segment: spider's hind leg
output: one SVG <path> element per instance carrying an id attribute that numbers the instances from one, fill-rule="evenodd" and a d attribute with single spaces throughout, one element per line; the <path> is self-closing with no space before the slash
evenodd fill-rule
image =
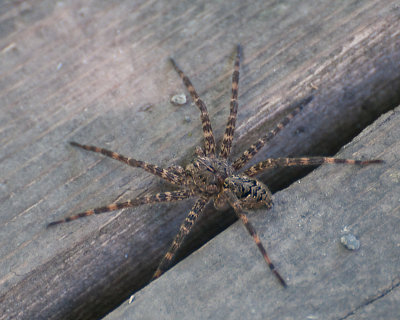
<path id="1" fill-rule="evenodd" d="M 263 257 L 270 269 L 272 271 L 283 287 L 287 286 L 285 281 L 279 273 L 273 264 L 268 255 L 262 243 L 253 226 L 249 221 L 246 214 L 243 209 L 239 199 L 237 198 L 231 190 L 227 189 L 224 192 L 230 204 L 233 208 L 235 212 L 238 217 L 243 223 L 249 233 L 252 237 L 258 248 L 263 256 Z"/>
<path id="2" fill-rule="evenodd" d="M 196 202 L 189 213 L 187 217 L 181 225 L 178 233 L 175 237 L 168 251 L 162 259 L 158 267 L 153 276 L 153 280 L 161 276 L 169 267 L 171 262 L 176 254 L 177 250 L 181 245 L 183 241 L 188 234 L 195 223 L 198 217 L 203 210 L 209 199 L 208 197 L 200 197 Z"/>

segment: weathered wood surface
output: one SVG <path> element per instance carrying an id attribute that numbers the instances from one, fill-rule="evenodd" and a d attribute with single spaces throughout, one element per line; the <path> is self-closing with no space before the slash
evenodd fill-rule
<path id="1" fill-rule="evenodd" d="M 240 1 L 193 3 L 178 1 L 163 2 L 151 1 L 143 2 L 121 1 L 117 5 L 106 2 L 70 2 L 37 1 L 23 2 L 3 1 L 0 6 L 0 256 L 0 318 L 88 319 L 98 317 L 117 305 L 148 282 L 153 271 L 191 205 L 190 201 L 177 204 L 143 207 L 79 221 L 50 230 L 44 229 L 48 222 L 84 209 L 165 189 L 167 185 L 139 170 L 69 147 L 67 141 L 71 140 L 98 145 L 163 166 L 186 163 L 192 158 L 194 147 L 202 142 L 198 112 L 194 106 L 174 107 L 169 102 L 169 97 L 185 90 L 166 58 L 171 55 L 189 75 L 208 106 L 216 136 L 221 138 L 228 113 L 232 52 L 239 41 L 244 49 L 239 96 L 240 104 L 233 156 L 237 156 L 256 138 L 268 130 L 287 112 L 302 101 L 309 101 L 301 114 L 257 157 L 315 154 L 331 154 L 378 115 L 398 104 L 400 99 L 400 11 L 397 1 L 320 1 L 318 7 L 311 1 L 264 2 L 248 5 Z M 233 221 L 229 213 L 215 215 L 210 207 L 182 253 L 199 245 Z M 262 180 L 275 189 L 293 178 L 293 172 L 282 174 L 275 172 L 275 176 L 264 176 Z M 290 260 L 280 260 L 280 267 Z"/>
<path id="2" fill-rule="evenodd" d="M 124 304 L 107 316 L 106 320 L 144 319 L 399 319 L 400 263 L 400 209 L 399 204 L 400 182 L 400 107 L 380 118 L 336 155 L 341 158 L 380 158 L 385 160 L 385 164 L 366 167 L 335 165 L 324 165 L 288 188 L 274 195 L 275 206 L 268 212 L 259 209 L 249 218 L 257 228 L 277 267 L 288 282 L 288 287 L 284 290 L 269 270 L 244 227 L 238 222 L 220 234 L 160 278 L 135 294 L 133 302 Z M 354 234 L 361 243 L 360 250 L 350 251 L 341 246 L 340 237 L 346 234 Z"/>

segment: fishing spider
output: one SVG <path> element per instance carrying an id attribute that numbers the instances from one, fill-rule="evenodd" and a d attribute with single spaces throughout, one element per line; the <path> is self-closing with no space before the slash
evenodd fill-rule
<path id="1" fill-rule="evenodd" d="M 196 158 L 185 169 L 179 166 L 173 166 L 166 169 L 101 148 L 70 142 L 74 146 L 87 150 L 99 153 L 125 163 L 133 167 L 139 167 L 175 185 L 181 186 L 183 190 L 147 195 L 123 202 L 110 204 L 106 206 L 88 210 L 51 223 L 47 226 L 52 226 L 87 216 L 145 204 L 183 200 L 194 197 L 198 198 L 188 215 L 182 224 L 168 251 L 163 258 L 154 274 L 153 279 L 157 278 L 168 269 L 174 256 L 208 202 L 212 199 L 216 209 L 223 210 L 231 206 L 253 239 L 270 269 L 282 285 L 286 288 L 286 283 L 271 261 L 253 226 L 248 220 L 245 209 L 265 207 L 269 209 L 272 204 L 271 193 L 268 188 L 254 177 L 264 171 L 278 167 L 301 166 L 314 166 L 326 163 L 335 163 L 365 165 L 383 162 L 379 160 L 354 160 L 323 157 L 301 158 L 287 158 L 267 159 L 252 166 L 244 171 L 239 170 L 256 155 L 258 151 L 280 131 L 294 116 L 300 112 L 301 107 L 296 108 L 271 130 L 253 144 L 238 158 L 231 162 L 229 158 L 235 127 L 238 104 L 237 100 L 238 94 L 240 55 L 240 47 L 238 44 L 232 78 L 232 89 L 230 105 L 230 113 L 218 156 L 216 152 L 216 146 L 208 112 L 205 104 L 199 97 L 195 89 L 189 79 L 177 65 L 174 60 L 170 59 L 172 65 L 183 81 L 193 100 L 200 111 L 204 140 L 204 148 L 196 147 Z"/>

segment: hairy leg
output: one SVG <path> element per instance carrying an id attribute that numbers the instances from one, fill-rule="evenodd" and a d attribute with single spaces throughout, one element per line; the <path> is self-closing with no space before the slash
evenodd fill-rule
<path id="1" fill-rule="evenodd" d="M 237 51 L 235 60 L 234 69 L 232 76 L 232 92 L 230 106 L 230 113 L 226 127 L 225 133 L 223 139 L 221 146 L 220 157 L 225 159 L 229 156 L 231 149 L 232 142 L 234 134 L 235 127 L 237 114 L 238 104 L 237 100 L 238 98 L 239 71 L 240 63 L 240 45 L 237 46 Z"/>
<path id="2" fill-rule="evenodd" d="M 384 161 L 376 159 L 370 160 L 361 160 L 343 159 L 324 157 L 303 157 L 301 158 L 286 158 L 268 159 L 264 161 L 258 163 L 254 165 L 245 171 L 244 174 L 251 177 L 256 175 L 266 170 L 278 167 L 301 166 L 314 166 L 324 164 L 326 163 L 331 164 L 342 164 L 361 165 L 365 165 L 381 163 Z"/>
<path id="3" fill-rule="evenodd" d="M 211 124 L 209 117 L 208 111 L 205 104 L 199 97 L 194 87 L 189 79 L 177 65 L 171 57 L 170 60 L 174 68 L 182 79 L 184 84 L 189 92 L 193 100 L 196 105 L 200 110 L 201 114 L 201 119 L 203 131 L 205 146 L 205 154 L 211 157 L 215 156 L 215 142 L 212 129 Z"/>
<path id="4" fill-rule="evenodd" d="M 225 193 L 230 204 L 233 207 L 235 212 L 238 217 L 243 223 L 249 233 L 252 237 L 258 248 L 263 256 L 263 257 L 270 269 L 274 274 L 281 284 L 285 287 L 287 286 L 286 283 L 279 273 L 275 268 L 266 251 L 266 250 L 262 244 L 260 239 L 255 230 L 253 226 L 249 221 L 246 214 L 243 209 L 238 198 L 228 189 L 225 189 Z"/>
<path id="5" fill-rule="evenodd" d="M 178 191 L 160 193 L 153 195 L 148 195 L 129 200 L 125 202 L 117 203 L 110 204 L 105 206 L 92 209 L 70 216 L 60 220 L 54 221 L 50 223 L 46 226 L 49 227 L 62 223 L 68 222 L 95 214 L 98 214 L 113 211 L 124 208 L 133 207 L 145 204 L 176 201 L 183 200 L 194 196 L 195 194 L 190 190 L 180 190 Z"/>
<path id="6" fill-rule="evenodd" d="M 176 171 L 165 169 L 152 164 L 146 163 L 146 162 L 127 157 L 112 151 L 106 149 L 93 146 L 85 145 L 80 144 L 76 142 L 70 142 L 71 145 L 90 151 L 103 154 L 104 155 L 127 164 L 133 167 L 138 167 L 143 169 L 146 171 L 164 179 L 173 184 L 181 185 L 183 182 L 183 177 L 176 174 Z"/>
<path id="7" fill-rule="evenodd" d="M 181 225 L 178 233 L 175 237 L 168 251 L 163 258 L 153 276 L 153 280 L 159 277 L 169 268 L 170 264 L 178 249 L 181 245 L 184 239 L 189 233 L 191 229 L 195 223 L 199 215 L 200 215 L 209 199 L 208 197 L 200 197 L 196 202 L 189 213 L 187 217 Z"/>
<path id="8" fill-rule="evenodd" d="M 301 106 L 296 108 L 281 121 L 277 124 L 275 128 L 270 131 L 261 138 L 257 140 L 257 142 L 249 147 L 242 155 L 242 156 L 235 160 L 232 166 L 235 170 L 239 170 L 241 168 L 250 160 L 257 154 L 260 149 L 288 124 L 292 118 L 300 112 L 302 108 Z"/>

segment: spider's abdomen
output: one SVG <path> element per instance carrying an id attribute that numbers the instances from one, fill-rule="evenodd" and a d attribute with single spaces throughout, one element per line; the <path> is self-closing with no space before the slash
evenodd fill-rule
<path id="1" fill-rule="evenodd" d="M 272 205 L 272 199 L 271 194 L 269 190 L 264 184 L 253 178 L 243 175 L 232 175 L 226 179 L 224 183 L 224 187 L 229 189 L 237 196 L 244 208 L 257 208 L 265 205 L 269 209 Z"/>

